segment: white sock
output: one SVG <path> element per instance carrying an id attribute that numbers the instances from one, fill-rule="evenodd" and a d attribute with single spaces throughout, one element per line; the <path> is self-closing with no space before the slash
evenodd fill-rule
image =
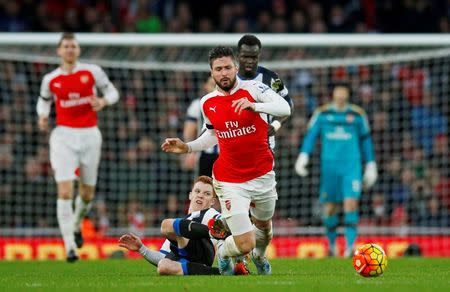
<path id="1" fill-rule="evenodd" d="M 220 257 L 224 258 L 238 256 L 242 255 L 242 254 L 236 245 L 234 240 L 233 236 L 228 236 L 224 241 L 222 245 L 218 247 L 218 252 L 220 256 Z"/>
<path id="2" fill-rule="evenodd" d="M 258 228 L 254 225 L 256 243 L 255 247 L 253 251 L 253 254 L 258 257 L 261 257 L 265 256 L 266 250 L 273 236 L 272 226 L 270 226 L 270 229 L 266 230 L 262 230 Z"/>
<path id="3" fill-rule="evenodd" d="M 82 200 L 80 196 L 77 196 L 75 200 L 74 222 L 74 230 L 75 232 L 79 232 L 81 228 L 81 222 L 87 213 L 90 209 L 92 205 L 92 203 L 90 202 L 86 202 Z"/>
<path id="4" fill-rule="evenodd" d="M 57 218 L 59 226 L 63 239 L 65 248 L 67 253 L 72 249 L 77 249 L 74 241 L 74 237 L 73 220 L 74 220 L 72 204 L 72 200 L 57 199 Z"/>

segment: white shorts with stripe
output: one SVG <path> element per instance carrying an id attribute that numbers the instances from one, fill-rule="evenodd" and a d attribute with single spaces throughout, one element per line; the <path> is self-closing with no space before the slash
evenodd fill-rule
<path id="1" fill-rule="evenodd" d="M 52 132 L 50 136 L 50 161 L 54 172 L 55 180 L 58 182 L 75 180 L 77 178 L 76 171 L 79 167 L 80 173 L 80 179 L 83 184 L 95 186 L 97 181 L 98 168 L 100 160 L 101 151 L 102 137 L 98 127 L 82 128 L 74 128 L 62 126 L 57 126 Z"/>
<path id="2" fill-rule="evenodd" d="M 243 183 L 238 183 L 222 182 L 214 179 L 214 187 L 221 205 L 221 213 L 224 218 L 228 218 L 234 215 L 240 214 L 244 214 L 248 215 L 249 211 L 256 219 L 264 221 L 272 219 L 274 213 L 276 200 L 278 199 L 276 188 L 275 171 L 271 171 L 263 175 Z"/>

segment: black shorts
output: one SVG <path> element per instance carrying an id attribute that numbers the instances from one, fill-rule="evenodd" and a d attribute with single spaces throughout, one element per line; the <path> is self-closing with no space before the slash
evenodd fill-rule
<path id="1" fill-rule="evenodd" d="M 214 154 L 206 153 L 202 152 L 199 159 L 198 174 L 198 176 L 204 175 L 212 177 L 212 171 L 213 165 L 216 160 L 218 156 L 218 154 Z"/>
<path id="2" fill-rule="evenodd" d="M 210 239 L 203 238 L 205 239 L 193 239 L 189 240 L 187 246 L 183 249 L 186 255 L 179 255 L 183 252 L 176 252 L 172 250 L 171 252 L 167 254 L 165 258 L 175 261 L 179 261 L 186 260 L 192 262 L 203 264 L 208 266 L 212 266 L 215 256 L 215 252 L 213 244 Z"/>

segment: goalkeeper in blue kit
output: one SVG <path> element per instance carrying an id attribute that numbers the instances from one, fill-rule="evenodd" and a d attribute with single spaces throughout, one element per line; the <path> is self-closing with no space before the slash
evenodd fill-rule
<path id="1" fill-rule="evenodd" d="M 330 249 L 329 255 L 336 256 L 336 240 L 337 236 L 336 229 L 339 224 L 337 214 L 338 204 L 343 203 L 346 246 L 344 256 L 351 256 L 357 235 L 357 226 L 359 219 L 358 204 L 362 188 L 368 189 L 375 183 L 378 176 L 370 130 L 366 114 L 363 109 L 348 102 L 350 90 L 346 83 L 336 84 L 333 90 L 333 102 L 319 107 L 314 113 L 309 122 L 307 132 L 302 145 L 301 150 L 296 162 L 295 169 L 298 175 L 304 177 L 308 175 L 307 166 L 310 155 L 314 149 L 317 138 L 321 138 L 320 201 L 323 205 L 323 222 L 325 226 Z M 363 157 L 365 164 L 364 175 L 362 176 Z"/>

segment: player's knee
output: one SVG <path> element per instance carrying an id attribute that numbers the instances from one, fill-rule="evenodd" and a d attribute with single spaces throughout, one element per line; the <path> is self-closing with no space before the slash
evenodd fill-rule
<path id="1" fill-rule="evenodd" d="M 242 254 L 246 254 L 250 252 L 255 248 L 256 244 L 256 242 L 255 237 L 253 233 L 249 233 L 243 236 L 239 236 L 235 237 L 235 242 L 237 247 Z"/>
<path id="2" fill-rule="evenodd" d="M 160 275 L 170 275 L 171 270 L 169 266 L 164 261 L 160 261 L 157 268 L 157 273 Z"/>
<path id="3" fill-rule="evenodd" d="M 164 235 L 166 235 L 172 232 L 173 230 L 173 220 L 171 219 L 164 219 L 161 224 L 161 233 Z"/>
<path id="4" fill-rule="evenodd" d="M 240 250 L 242 254 L 246 254 L 250 252 L 255 248 L 256 244 L 254 240 L 253 241 L 243 242 L 238 245 L 239 252 Z"/>
<path id="5" fill-rule="evenodd" d="M 160 275 L 174 275 L 179 274 L 179 267 L 173 262 L 169 260 L 165 259 L 163 259 L 158 263 L 157 272 Z"/>
<path id="6" fill-rule="evenodd" d="M 72 186 L 67 183 L 62 183 L 58 184 L 58 198 L 68 200 L 73 198 L 73 190 Z"/>
<path id="7" fill-rule="evenodd" d="M 263 221 L 253 218 L 253 222 L 256 227 L 257 228 L 264 231 L 269 230 L 272 228 L 272 221 L 270 220 Z"/>
<path id="8" fill-rule="evenodd" d="M 357 211 L 358 207 L 358 201 L 354 199 L 348 199 L 344 201 L 344 211 L 346 212 L 350 212 Z"/>
<path id="9" fill-rule="evenodd" d="M 95 195 L 95 186 L 91 186 L 82 184 L 80 187 L 80 195 L 83 201 L 88 202 L 92 201 Z"/>

